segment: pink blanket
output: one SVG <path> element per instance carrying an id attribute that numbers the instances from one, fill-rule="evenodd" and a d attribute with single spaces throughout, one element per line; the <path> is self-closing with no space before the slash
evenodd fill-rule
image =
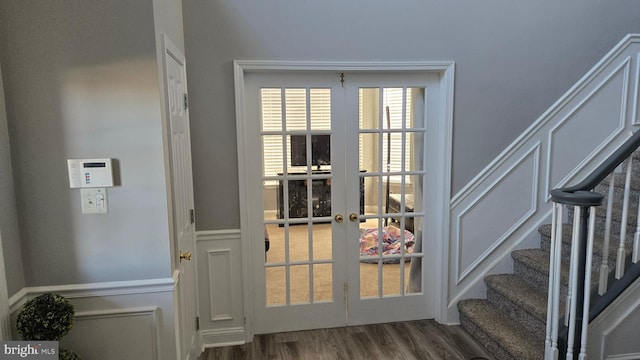
<path id="1" fill-rule="evenodd" d="M 382 241 L 383 248 L 382 255 L 401 254 L 402 239 L 401 238 L 401 230 L 392 226 L 382 227 L 383 236 Z M 360 256 L 378 256 L 379 252 L 378 233 L 378 228 L 372 228 L 370 229 L 363 229 L 359 240 L 360 244 Z M 415 245 L 414 235 L 409 230 L 404 230 L 404 239 L 405 253 L 412 253 Z M 399 263 L 399 258 L 393 259 L 384 259 L 383 263 Z M 377 259 L 368 259 L 363 262 L 377 262 Z"/>

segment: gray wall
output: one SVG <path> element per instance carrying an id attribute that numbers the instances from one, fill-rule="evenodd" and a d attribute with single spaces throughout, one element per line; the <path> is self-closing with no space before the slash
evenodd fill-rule
<path id="1" fill-rule="evenodd" d="M 7 288 L 9 296 L 13 295 L 24 286 L 24 276 L 22 271 L 22 258 L 20 246 L 20 238 L 14 189 L 13 174 L 11 166 L 10 149 L 10 145 L 5 108 L 4 93 L 2 83 L 2 74 L 0 68 L 0 226 L 1 240 L 7 279 Z M 14 271 L 18 269 L 21 271 Z"/>
<path id="2" fill-rule="evenodd" d="M 20 232 L 26 286 L 82 283 L 171 277 L 169 236 L 159 80 L 152 1 L 111 1 L 85 0 L 47 1 L 2 0 L 0 6 L 0 61 L 2 66 Z M 108 157 L 116 159 L 119 171 L 118 186 L 108 189 L 109 215 L 81 215 L 79 189 L 69 189 L 66 158 Z M 10 287 L 20 286 L 21 279 L 13 279 Z"/>
<path id="3" fill-rule="evenodd" d="M 633 0 L 607 1 L 596 0 L 540 1 L 521 1 L 501 0 L 471 1 L 404 0 L 391 2 L 382 0 L 362 1 L 327 0 L 321 1 L 278 0 L 268 1 L 207 0 L 183 0 L 186 51 L 188 70 L 196 203 L 198 230 L 239 228 L 237 161 L 232 60 L 328 60 L 397 61 L 452 60 L 456 62 L 456 76 L 453 163 L 453 194 L 457 192 L 578 80 L 627 33 L 640 33 L 640 2 Z"/>

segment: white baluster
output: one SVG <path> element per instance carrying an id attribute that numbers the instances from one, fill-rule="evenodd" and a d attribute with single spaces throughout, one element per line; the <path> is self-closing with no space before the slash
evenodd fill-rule
<path id="1" fill-rule="evenodd" d="M 559 297 L 556 291 L 557 280 L 560 272 L 556 267 L 557 263 L 556 259 L 561 257 L 561 248 L 555 245 L 562 242 L 562 232 L 556 228 L 562 227 L 561 214 L 561 205 L 553 203 L 552 212 L 552 221 L 551 232 L 550 253 L 549 276 L 549 286 L 547 310 L 547 316 L 545 348 L 545 360 L 558 360 L 557 330 L 558 326 L 557 311 L 559 301 Z M 557 237 L 559 233 L 560 238 Z M 560 251 L 557 251 L 558 247 Z"/>
<path id="2" fill-rule="evenodd" d="M 606 291 L 608 287 L 608 280 L 609 268 L 608 264 L 609 260 L 609 253 L 611 229 L 611 221 L 613 204 L 615 181 L 615 171 L 611 173 L 610 178 L 606 214 L 603 247 L 603 258 L 600 269 L 599 286 L 598 294 L 603 295 Z"/>
<path id="3" fill-rule="evenodd" d="M 627 161 L 627 171 L 625 181 L 622 216 L 621 218 L 620 241 L 618 250 L 617 254 L 616 275 L 615 273 L 616 279 L 620 279 L 624 273 L 625 259 L 626 253 L 625 249 L 626 233 L 627 224 L 628 218 L 629 198 L 631 178 L 632 168 L 632 162 L 633 154 Z"/>
<path id="4" fill-rule="evenodd" d="M 554 355 L 556 360 L 559 356 L 558 347 L 559 330 L 560 298 L 561 276 L 562 247 L 563 231 L 563 212 L 564 208 L 563 204 L 558 206 L 557 231 L 556 240 L 556 247 L 555 251 L 556 255 L 555 260 L 555 269 L 557 269 L 557 273 L 555 277 L 554 292 L 554 306 L 553 310 L 554 324 L 555 327 L 552 332 L 553 340 L 553 346 L 556 350 Z"/>
<path id="5" fill-rule="evenodd" d="M 568 313 L 566 317 L 568 320 L 568 329 L 569 327 L 567 346 L 567 359 L 573 359 L 573 348 L 575 340 L 575 331 L 576 321 L 575 317 L 577 304 L 577 300 L 575 295 L 577 291 L 577 276 L 578 254 L 579 231 L 580 227 L 579 225 L 581 214 L 581 209 L 578 205 L 574 207 L 574 212 L 571 254 L 569 286 L 569 295 L 567 299 L 568 305 L 567 304 Z"/>
<path id="6" fill-rule="evenodd" d="M 590 209 L 589 224 L 587 245 L 585 270 L 584 289 L 584 299 L 582 313 L 583 323 L 582 321 L 581 341 L 581 345 L 579 357 L 579 360 L 586 360 L 587 339 L 587 335 L 589 319 L 590 295 L 591 281 L 591 272 L 593 253 L 593 249 L 595 225 L 595 219 L 596 207 L 592 206 Z"/>

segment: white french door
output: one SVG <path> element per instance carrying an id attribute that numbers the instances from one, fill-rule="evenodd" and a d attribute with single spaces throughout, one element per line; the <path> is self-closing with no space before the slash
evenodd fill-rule
<path id="1" fill-rule="evenodd" d="M 425 262 L 425 253 L 435 247 L 428 243 L 424 232 L 425 214 L 426 154 L 427 122 L 438 114 L 438 78 L 437 74 L 413 73 L 355 73 L 346 75 L 345 97 L 347 146 L 345 171 L 347 203 L 349 213 L 356 211 L 357 195 L 364 191 L 365 211 L 358 213 L 360 224 L 349 223 L 347 227 L 347 239 L 358 238 L 357 242 L 347 241 L 348 325 L 434 318 L 433 300 L 435 288 L 427 286 L 426 273 L 434 271 L 434 261 Z"/>
<path id="2" fill-rule="evenodd" d="M 253 72 L 244 74 L 243 115 L 246 121 L 242 130 L 241 158 L 247 178 L 246 211 L 250 233 L 256 236 L 251 241 L 253 324 L 255 334 L 261 333 L 429 318 L 433 317 L 433 289 L 429 288 L 425 275 L 431 263 L 425 260 L 426 237 L 422 227 L 425 222 L 426 148 L 428 119 L 438 113 L 438 76 L 427 72 L 357 73 L 315 72 Z M 269 240 L 269 251 L 258 235 L 264 234 Z"/>

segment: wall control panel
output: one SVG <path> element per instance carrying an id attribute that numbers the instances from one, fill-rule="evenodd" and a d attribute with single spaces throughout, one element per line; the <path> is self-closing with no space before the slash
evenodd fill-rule
<path id="1" fill-rule="evenodd" d="M 96 188 L 113 187 L 113 179 L 112 162 L 110 158 L 106 158 L 102 159 L 67 159 L 70 188 Z"/>
<path id="2" fill-rule="evenodd" d="M 108 208 L 107 195 L 106 188 L 83 188 L 80 189 L 82 201 L 81 206 L 83 214 L 104 214 L 108 213 Z"/>

